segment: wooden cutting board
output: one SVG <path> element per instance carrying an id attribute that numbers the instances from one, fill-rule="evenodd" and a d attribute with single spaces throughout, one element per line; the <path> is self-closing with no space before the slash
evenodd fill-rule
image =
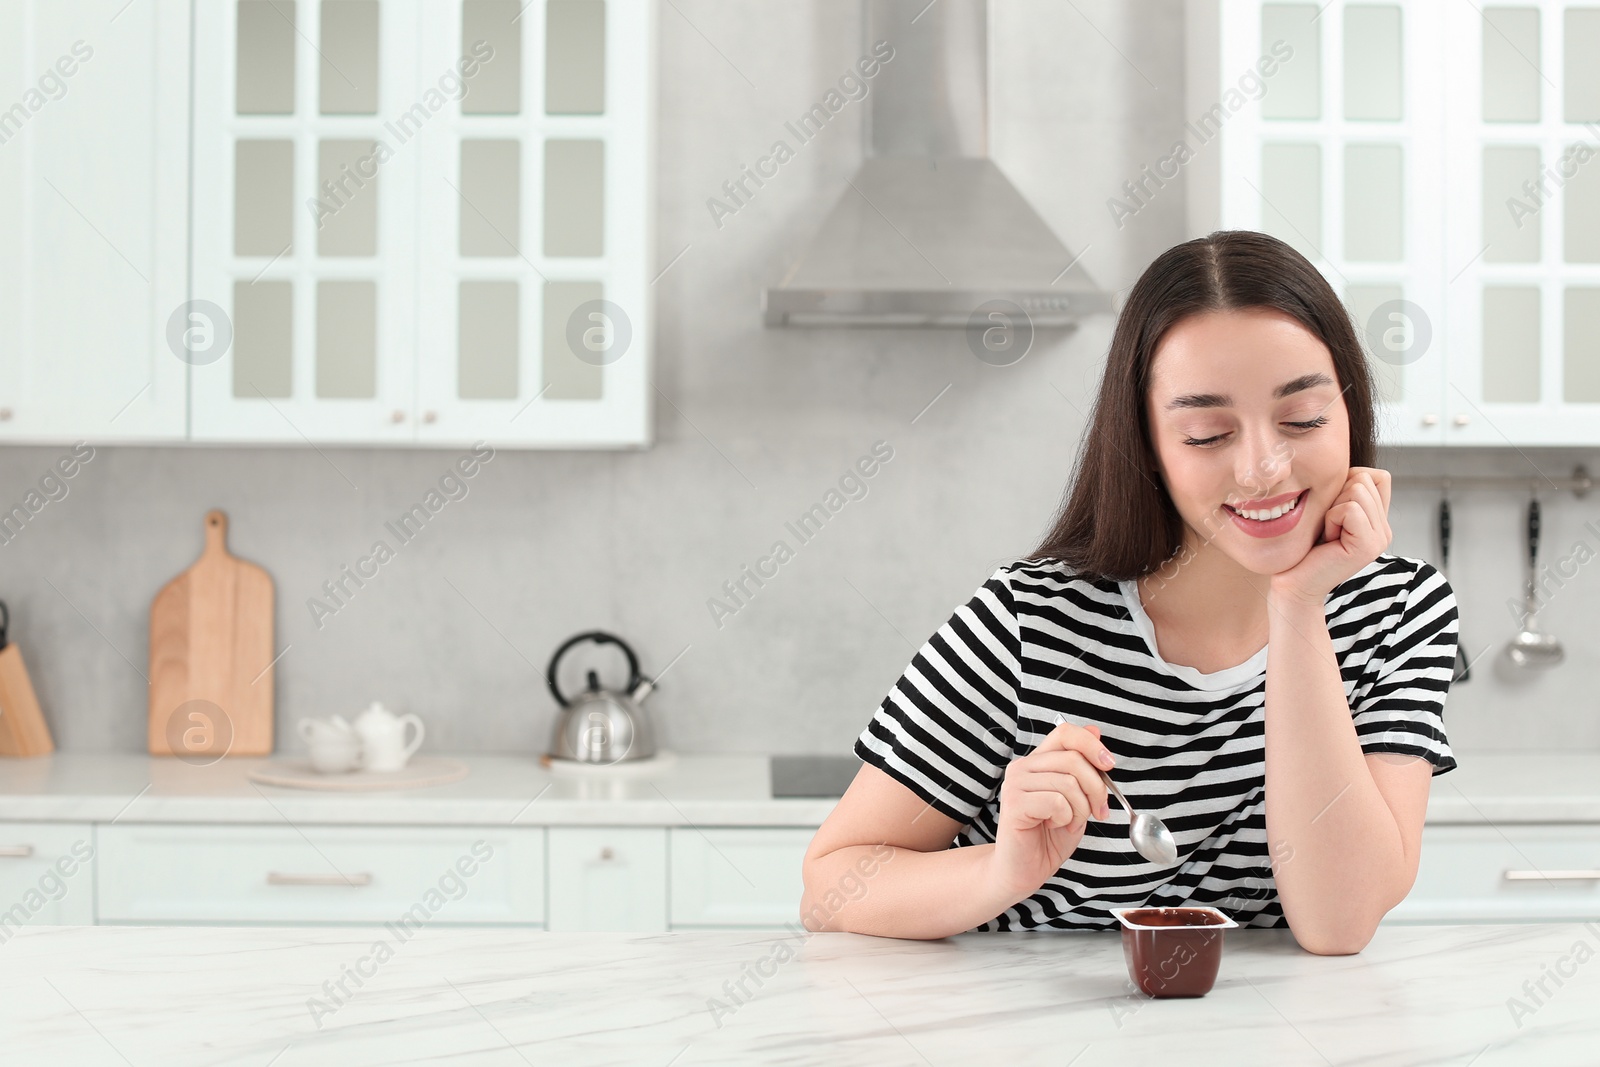
<path id="1" fill-rule="evenodd" d="M 274 678 L 273 669 L 274 590 L 270 576 L 260 567 L 232 556 L 226 546 L 227 516 L 219 510 L 211 510 L 204 520 L 205 548 L 198 561 L 160 590 L 151 606 L 148 747 L 151 755 L 175 755 L 187 760 L 211 762 L 226 755 L 270 755 L 273 749 Z"/>

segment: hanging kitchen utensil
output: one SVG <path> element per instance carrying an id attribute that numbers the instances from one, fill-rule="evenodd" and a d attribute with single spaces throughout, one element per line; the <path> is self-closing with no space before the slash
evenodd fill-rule
<path id="1" fill-rule="evenodd" d="M 19 647 L 9 641 L 9 609 L 0 601 L 0 756 L 29 757 L 48 755 L 54 751 L 53 740 L 41 712 Z"/>
<path id="2" fill-rule="evenodd" d="M 1447 582 L 1449 581 L 1449 562 L 1452 527 L 1452 519 L 1448 496 L 1448 484 L 1446 484 L 1439 503 L 1438 521 L 1441 565 L 1440 569 Z M 1458 624 L 1457 647 L 1453 683 L 1470 681 L 1470 665 L 1465 654 L 1465 644 L 1460 633 Z"/>
<path id="3" fill-rule="evenodd" d="M 274 599 L 272 580 L 263 568 L 232 556 L 226 548 L 227 517 L 218 509 L 205 515 L 205 547 L 198 561 L 160 590 L 150 606 L 148 748 L 151 755 L 173 755 L 192 762 L 212 762 L 226 755 L 269 755 L 273 752 L 274 662 L 273 639 Z"/>
<path id="4" fill-rule="evenodd" d="M 649 713 L 641 705 L 656 683 L 641 675 L 634 651 L 621 639 L 601 631 L 589 631 L 571 637 L 556 650 L 547 670 L 547 686 L 561 708 L 546 758 L 605 765 L 650 758 L 657 752 Z M 630 678 L 621 692 L 601 688 L 596 671 L 587 671 L 587 689 L 570 700 L 560 691 L 556 675 L 560 661 L 574 646 L 586 642 L 615 645 L 626 655 Z"/>
<path id="5" fill-rule="evenodd" d="M 1536 495 L 1530 499 L 1527 520 L 1528 569 L 1525 591 L 1524 619 L 1521 631 L 1514 636 L 1506 648 L 1506 655 L 1514 665 L 1524 668 L 1550 668 L 1563 661 L 1564 651 L 1559 641 L 1552 635 L 1541 633 L 1537 630 L 1536 615 L 1538 608 L 1536 592 L 1537 559 L 1541 520 L 1539 503 Z"/>

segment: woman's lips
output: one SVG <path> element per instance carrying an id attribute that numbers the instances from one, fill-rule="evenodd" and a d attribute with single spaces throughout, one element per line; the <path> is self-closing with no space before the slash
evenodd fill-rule
<path id="1" fill-rule="evenodd" d="M 1259 538 L 1268 538 L 1280 536 L 1294 529 L 1305 509 L 1309 489 L 1301 492 L 1290 510 L 1277 518 L 1265 521 L 1260 521 L 1244 517 L 1227 505 L 1223 506 L 1230 519 L 1242 530 L 1251 536 Z M 1249 510 L 1260 510 L 1260 505 L 1255 505 Z"/>

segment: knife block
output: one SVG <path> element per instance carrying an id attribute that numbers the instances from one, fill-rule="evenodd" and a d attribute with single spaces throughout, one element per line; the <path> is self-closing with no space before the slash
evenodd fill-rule
<path id="1" fill-rule="evenodd" d="M 54 751 L 53 741 L 41 712 L 18 645 L 11 643 L 0 649 L 0 756 L 25 757 L 48 755 Z"/>

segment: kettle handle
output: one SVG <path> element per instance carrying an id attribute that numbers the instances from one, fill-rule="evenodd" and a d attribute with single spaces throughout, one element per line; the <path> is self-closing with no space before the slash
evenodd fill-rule
<path id="1" fill-rule="evenodd" d="M 593 641 L 598 644 L 613 644 L 619 647 L 627 658 L 630 675 L 625 691 L 630 693 L 637 687 L 641 680 L 637 657 L 631 648 L 621 639 L 606 632 L 596 630 L 581 633 L 569 638 L 554 653 L 547 670 L 547 683 L 551 693 L 562 708 L 569 707 L 571 702 L 560 692 L 557 681 L 557 667 L 563 655 L 576 645 L 585 641 Z"/>

